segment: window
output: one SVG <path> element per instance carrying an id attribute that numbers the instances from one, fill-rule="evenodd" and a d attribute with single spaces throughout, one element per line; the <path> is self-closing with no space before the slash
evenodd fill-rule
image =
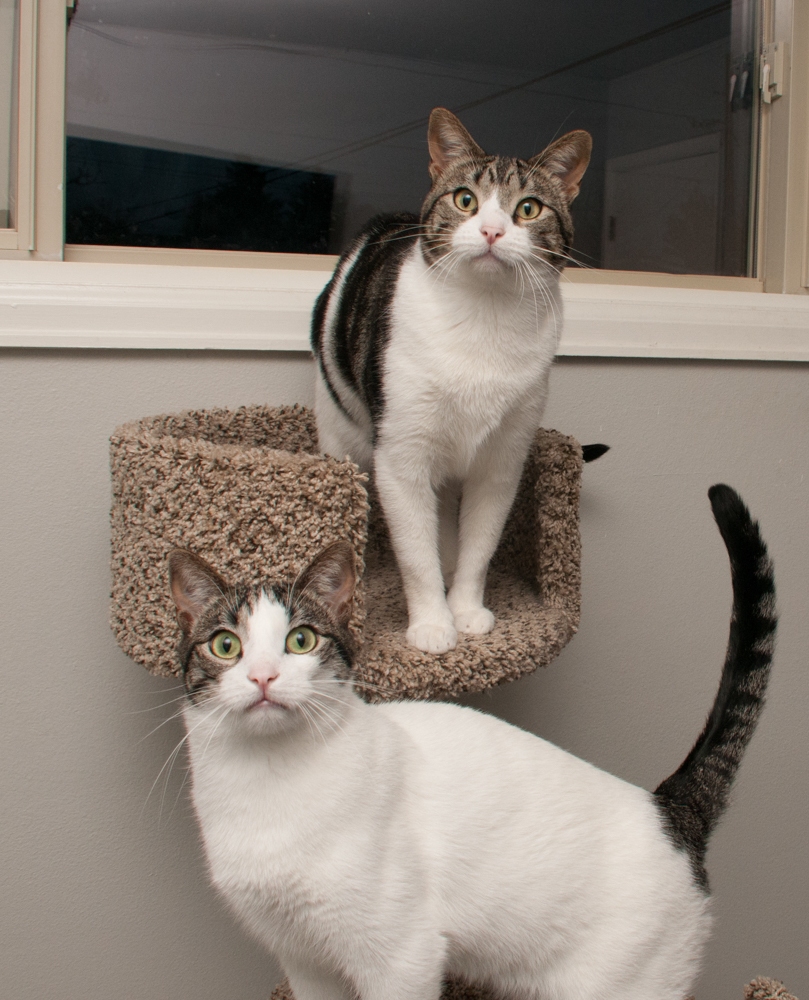
<path id="1" fill-rule="evenodd" d="M 455 109 L 475 137 L 489 149 L 528 156 L 567 129 L 586 126 L 594 135 L 596 154 L 575 209 L 579 268 L 566 272 L 571 282 L 802 292 L 807 279 L 807 227 L 809 78 L 805 61 L 788 58 L 809 42 L 809 0 L 674 0 L 665 6 L 636 0 L 559 5 L 536 0 L 454 3 L 304 0 L 163 3 L 156 0 L 84 0 L 74 13 L 72 0 L 0 0 L 0 62 L 0 233 L 0 257 L 81 261 L 157 262 L 328 271 L 350 234 L 375 211 L 417 209 L 427 188 L 424 130 L 428 109 L 439 103 Z M 768 66 L 767 103 L 761 103 L 761 73 Z"/>
<path id="2" fill-rule="evenodd" d="M 663 5 L 640 0 L 584 0 L 564 5 L 540 0 L 458 0 L 439 4 L 418 0 L 392 6 L 384 0 L 285 0 L 269 5 L 262 0 L 225 4 L 196 0 L 172 6 L 149 0 L 83 0 L 69 32 L 67 102 L 67 243 L 337 254 L 366 219 L 380 211 L 417 210 L 427 190 L 426 120 L 433 105 L 451 106 L 487 150 L 533 155 L 564 130 L 586 127 L 594 136 L 594 157 L 575 210 L 577 233 L 574 254 L 583 267 L 749 277 L 755 270 L 751 192 L 755 179 L 758 97 L 755 74 L 756 6 L 754 0 L 673 0 Z"/>

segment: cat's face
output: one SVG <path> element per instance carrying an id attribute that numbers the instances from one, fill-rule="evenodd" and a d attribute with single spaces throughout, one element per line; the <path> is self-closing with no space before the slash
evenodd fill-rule
<path id="1" fill-rule="evenodd" d="M 249 590 L 229 587 L 214 569 L 196 555 L 178 548 L 169 555 L 170 586 L 183 635 L 179 649 L 185 686 L 192 705 L 258 735 L 307 724 L 317 729 L 332 715 L 332 709 L 350 675 L 352 642 L 348 626 L 356 580 L 354 553 L 348 543 L 338 542 L 322 552 L 287 591 L 271 586 Z"/>
<path id="2" fill-rule="evenodd" d="M 433 185 L 422 208 L 421 220 L 423 227 L 422 248 L 426 260 L 440 276 L 457 267 L 477 276 L 524 272 L 527 266 L 535 273 L 562 270 L 573 235 L 569 206 L 577 193 L 590 156 L 592 142 L 587 132 L 577 131 L 565 135 L 531 160 L 486 155 L 453 114 L 441 108 L 433 110 L 429 125 L 430 169 Z"/>

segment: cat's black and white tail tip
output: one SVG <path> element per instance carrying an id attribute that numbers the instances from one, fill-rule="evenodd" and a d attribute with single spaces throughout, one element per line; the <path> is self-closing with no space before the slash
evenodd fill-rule
<path id="1" fill-rule="evenodd" d="M 610 450 L 610 446 L 601 443 L 582 445 L 582 457 L 585 464 L 596 460 Z"/>
<path id="2" fill-rule="evenodd" d="M 704 868 L 704 857 L 708 839 L 727 803 L 729 791 L 744 752 L 753 734 L 763 703 L 770 672 L 777 623 L 773 567 L 759 529 L 739 495 L 729 485 L 717 484 L 708 491 L 712 510 L 729 555 L 733 590 L 733 608 L 725 663 L 715 701 L 702 733 L 683 764 L 656 789 L 655 793 L 675 842 L 688 851 L 698 881 L 707 886 Z"/>

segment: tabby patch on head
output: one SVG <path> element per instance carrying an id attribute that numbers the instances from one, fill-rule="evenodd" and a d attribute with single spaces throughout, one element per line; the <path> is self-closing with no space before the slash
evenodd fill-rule
<path id="1" fill-rule="evenodd" d="M 561 270 L 574 235 L 569 205 L 576 196 L 590 158 L 592 141 L 587 131 L 573 131 L 559 139 L 530 160 L 485 154 L 453 113 L 439 107 L 431 113 L 428 135 L 432 187 L 423 205 L 421 215 L 423 253 L 429 264 L 435 264 L 448 254 L 484 267 L 532 261 L 548 262 L 557 270 Z"/>
<path id="2" fill-rule="evenodd" d="M 197 706 L 206 705 L 249 719 L 250 725 L 272 728 L 305 714 L 324 695 L 324 684 L 350 679 L 353 644 L 348 627 L 356 581 L 355 554 L 348 543 L 338 541 L 320 553 L 289 588 L 267 585 L 251 588 L 231 587 L 208 563 L 188 550 L 176 549 L 169 554 L 170 585 L 182 634 L 178 650 L 185 686 L 191 701 Z"/>

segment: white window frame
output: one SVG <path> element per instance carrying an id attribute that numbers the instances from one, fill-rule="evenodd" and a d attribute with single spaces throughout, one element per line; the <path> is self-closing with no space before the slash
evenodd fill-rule
<path id="1" fill-rule="evenodd" d="M 19 204 L 27 206 L 16 231 L 0 230 L 0 347 L 138 348 L 308 351 L 309 316 L 315 298 L 327 281 L 337 258 L 330 256 L 64 246 L 64 138 L 66 10 L 74 0 L 21 0 Z M 757 277 L 744 278 L 609 271 L 568 271 L 563 284 L 567 320 L 559 354 L 579 356 L 710 358 L 809 361 L 809 59 L 788 60 L 784 96 L 763 107 L 756 238 Z M 809 0 L 764 0 L 762 42 L 787 41 L 790 52 L 809 53 Z"/>
<path id="2" fill-rule="evenodd" d="M 17 158 L 13 173 L 16 177 L 16 188 L 12 194 L 15 208 L 13 228 L 0 228 L 0 251 L 31 251 L 34 247 L 34 190 L 36 97 L 35 74 L 37 43 L 37 4 L 32 0 L 20 0 L 19 15 L 18 102 L 17 117 L 18 123 L 17 146 Z"/>

